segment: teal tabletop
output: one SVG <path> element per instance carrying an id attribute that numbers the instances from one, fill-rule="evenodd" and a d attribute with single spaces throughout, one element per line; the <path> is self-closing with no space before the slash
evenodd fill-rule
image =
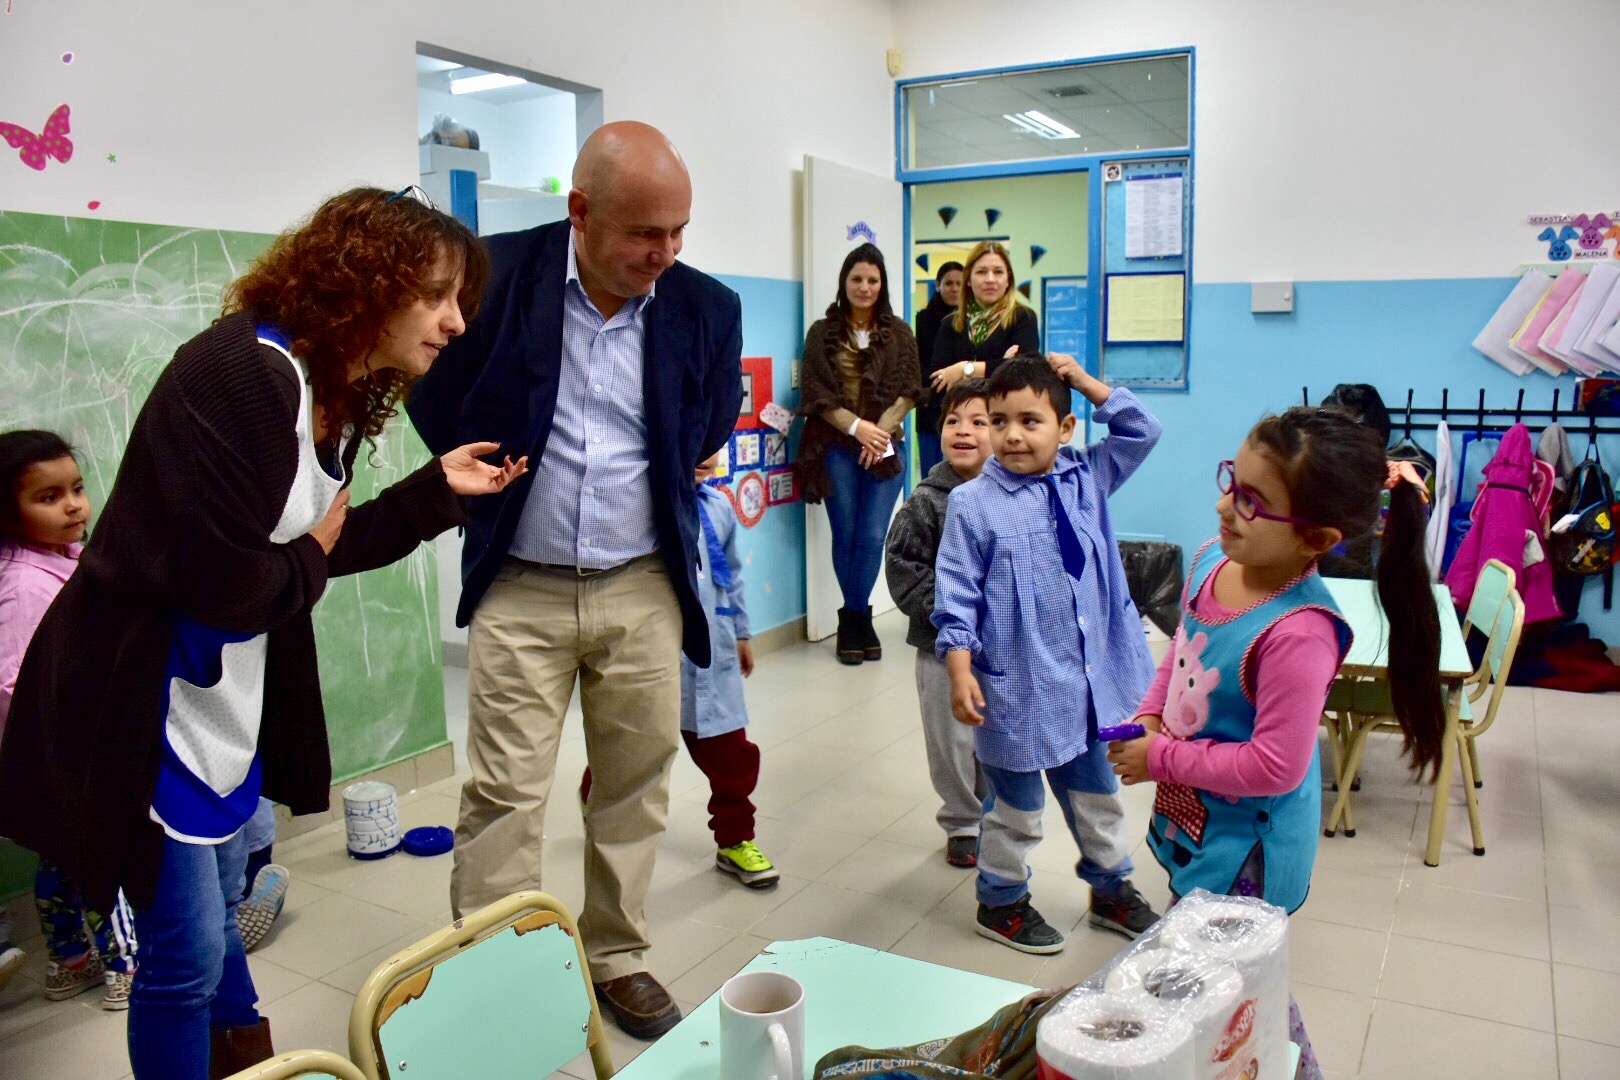
<path id="1" fill-rule="evenodd" d="M 1380 674 L 1387 668 L 1388 624 L 1379 601 L 1375 582 L 1371 580 L 1323 577 L 1324 581 L 1337 605 L 1353 631 L 1354 641 L 1344 667 L 1354 674 Z M 1449 589 L 1442 584 L 1433 584 L 1432 588 L 1440 618 L 1441 640 L 1440 673 L 1443 679 L 1463 679 L 1473 671 Z"/>
<path id="2" fill-rule="evenodd" d="M 776 970 L 791 975 L 805 987 L 805 1069 L 809 1078 L 818 1059 L 835 1048 L 855 1044 L 876 1047 L 902 1046 L 959 1033 L 984 1022 L 1000 1007 L 1020 999 L 1034 987 L 895 955 L 826 937 L 772 943 L 742 970 Z M 719 1075 L 719 1004 L 715 993 L 674 1028 L 616 1074 L 618 1080 L 715 1080 Z"/>

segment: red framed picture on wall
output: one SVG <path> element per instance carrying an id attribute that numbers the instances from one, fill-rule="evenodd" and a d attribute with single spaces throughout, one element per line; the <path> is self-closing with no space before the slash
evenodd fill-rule
<path id="1" fill-rule="evenodd" d="M 760 418 L 760 410 L 767 404 L 773 401 L 772 357 L 742 357 L 741 362 L 743 394 L 735 429 L 756 428 L 766 426 Z"/>

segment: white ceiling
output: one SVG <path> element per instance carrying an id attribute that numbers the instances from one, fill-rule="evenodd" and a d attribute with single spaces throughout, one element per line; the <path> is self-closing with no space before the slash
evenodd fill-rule
<path id="1" fill-rule="evenodd" d="M 1188 146 L 1189 118 L 1188 59 L 1183 55 L 965 78 L 911 86 L 906 91 L 912 133 L 910 168 L 930 168 L 1009 160 L 1182 147 Z M 1034 110 L 1063 123 L 1081 134 L 1077 139 L 1045 139 L 1021 130 L 1002 116 Z M 1082 87 L 1085 94 L 1056 96 L 1052 89 Z"/>
<path id="2" fill-rule="evenodd" d="M 420 88 L 449 94 L 451 77 L 462 78 L 489 73 L 482 69 L 458 65 L 452 62 L 418 54 L 416 58 L 417 82 Z M 528 81 L 521 84 L 466 95 L 467 99 L 488 105 L 498 105 L 559 95 L 566 92 Z"/>

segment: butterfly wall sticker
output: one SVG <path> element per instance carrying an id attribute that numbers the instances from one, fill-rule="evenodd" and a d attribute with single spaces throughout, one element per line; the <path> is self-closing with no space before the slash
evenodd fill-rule
<path id="1" fill-rule="evenodd" d="M 42 132 L 37 134 L 17 124 L 0 122 L 0 135 L 10 147 L 18 150 L 21 162 L 36 170 L 44 170 L 49 157 L 66 164 L 72 156 L 74 144 L 68 139 L 70 110 L 66 103 L 56 108 L 46 121 Z"/>

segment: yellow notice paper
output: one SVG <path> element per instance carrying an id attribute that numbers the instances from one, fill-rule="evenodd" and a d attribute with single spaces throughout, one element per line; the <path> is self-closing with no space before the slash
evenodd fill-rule
<path id="1" fill-rule="evenodd" d="M 1107 278 L 1106 313 L 1108 343 L 1178 342 L 1184 341 L 1185 275 L 1180 273 L 1166 274 L 1130 274 L 1112 275 Z"/>

